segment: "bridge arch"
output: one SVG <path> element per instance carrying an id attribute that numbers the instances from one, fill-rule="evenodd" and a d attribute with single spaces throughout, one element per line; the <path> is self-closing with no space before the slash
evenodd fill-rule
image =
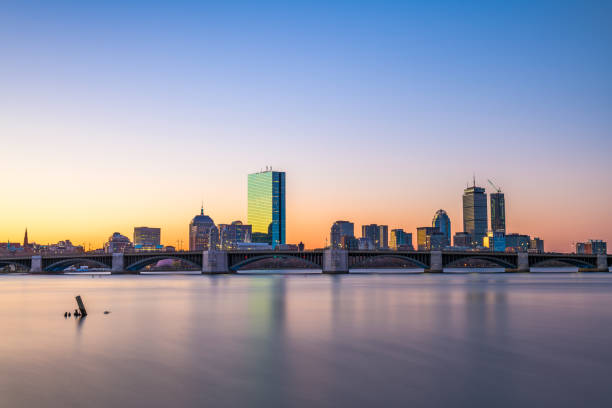
<path id="1" fill-rule="evenodd" d="M 178 260 L 183 262 L 198 269 L 202 268 L 202 265 L 180 256 L 164 255 L 157 255 L 138 260 L 132 263 L 124 268 L 128 271 L 133 271 L 131 272 L 139 271 L 148 266 L 158 262 L 162 260 L 171 259 Z"/>
<path id="2" fill-rule="evenodd" d="M 319 264 L 308 259 L 288 254 L 277 253 L 275 254 L 266 254 L 255 256 L 248 257 L 248 258 L 239 262 L 229 265 L 229 269 L 235 272 L 247 265 L 256 262 L 260 260 L 281 258 L 298 260 L 304 264 L 310 266 L 314 269 L 321 269 L 322 265 Z"/>
<path id="3" fill-rule="evenodd" d="M 428 269 L 430 266 L 416 259 L 409 256 L 394 254 L 390 253 L 388 254 L 379 254 L 367 257 L 362 261 L 351 264 L 348 268 L 366 268 L 369 266 L 368 263 L 374 260 L 385 258 L 397 259 L 410 262 L 416 266 L 421 268 Z"/>
<path id="4" fill-rule="evenodd" d="M 102 262 L 95 259 L 87 258 L 72 258 L 68 259 L 63 259 L 46 266 L 44 270 L 48 272 L 59 272 L 64 270 L 70 266 L 74 265 L 78 263 L 87 263 L 95 265 L 102 268 L 111 269 L 111 265 Z"/>
<path id="5" fill-rule="evenodd" d="M 513 268 L 517 268 L 517 265 L 499 258 L 483 255 L 476 255 L 472 256 L 464 256 L 453 260 L 443 265 L 443 267 L 461 267 L 461 264 L 470 261 L 475 260 L 486 261 L 492 263 L 501 267 L 512 269 Z"/>
<path id="6" fill-rule="evenodd" d="M 548 264 L 556 262 L 564 264 L 570 266 L 581 268 L 596 268 L 596 265 L 585 261 L 586 260 L 581 259 L 562 257 L 556 257 L 542 260 L 531 265 L 531 267 L 540 267 L 544 266 L 545 267 L 548 262 Z"/>
<path id="7" fill-rule="evenodd" d="M 31 261 L 29 260 L 14 260 L 6 259 L 4 260 L 0 260 L 0 268 L 7 266 L 13 265 L 17 267 L 21 267 L 26 269 L 29 271 L 31 267 Z"/>

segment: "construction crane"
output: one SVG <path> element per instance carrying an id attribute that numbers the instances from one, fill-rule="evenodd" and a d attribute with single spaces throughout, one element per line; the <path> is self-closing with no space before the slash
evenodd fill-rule
<path id="1" fill-rule="evenodd" d="M 487 180 L 491 186 L 495 189 L 497 193 L 501 193 L 502 192 L 501 188 L 500 188 L 496 185 L 489 179 Z"/>

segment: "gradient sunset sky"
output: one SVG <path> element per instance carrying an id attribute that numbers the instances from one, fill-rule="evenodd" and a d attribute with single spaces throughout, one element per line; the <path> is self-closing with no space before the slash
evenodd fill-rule
<path id="1" fill-rule="evenodd" d="M 355 221 L 357 232 L 362 224 L 377 223 L 414 232 L 416 227 L 430 225 L 435 211 L 443 207 L 451 217 L 453 233 L 462 230 L 461 199 L 463 189 L 474 173 L 478 184 L 488 187 L 487 178 L 493 179 L 506 193 L 508 231 L 543 237 L 547 250 L 569 251 L 572 242 L 591 238 L 612 241 L 612 1 L 402 2 L 390 1 L 222 2 L 51 2 L 3 1 L 0 5 L 0 123 L 2 195 L 0 206 L 0 241 L 22 242 L 26 226 L 32 242 L 47 243 L 65 239 L 97 249 L 116 230 L 132 238 L 133 226 L 161 227 L 163 244 L 187 246 L 188 224 L 204 200 L 205 211 L 217 224 L 246 219 L 247 175 L 269 165 L 287 172 L 287 237 L 289 243 L 305 242 L 307 249 L 322 246 L 335 219 Z"/>

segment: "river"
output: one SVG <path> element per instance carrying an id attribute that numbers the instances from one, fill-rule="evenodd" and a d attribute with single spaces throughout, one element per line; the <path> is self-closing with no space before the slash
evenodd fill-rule
<path id="1" fill-rule="evenodd" d="M 612 407 L 612 274 L 432 274 L 328 276 L 298 273 L 281 275 L 257 274 L 224 276 L 164 275 L 116 276 L 104 275 L 60 276 L 0 275 L 0 407 L 113 407 L 132 406 L 155 407 L 201 406 L 228 407 L 334 407 L 351 406 L 402 407 L 467 406 L 523 407 L 527 406 Z M 75 295 L 81 295 L 90 314 L 84 318 L 64 318 L 64 312 L 76 308 Z"/>

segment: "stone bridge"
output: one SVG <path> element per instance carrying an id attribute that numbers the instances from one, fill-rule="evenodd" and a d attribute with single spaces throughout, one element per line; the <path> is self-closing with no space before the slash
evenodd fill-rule
<path id="1" fill-rule="evenodd" d="M 482 269 L 501 268 L 505 271 L 527 272 L 535 268 L 550 265 L 571 267 L 586 271 L 608 271 L 612 264 L 612 256 L 605 255 L 547 254 L 479 252 L 436 251 L 352 251 L 327 249 L 310 251 L 238 251 L 220 251 L 216 250 L 200 252 L 140 252 L 134 253 L 92 254 L 7 257 L 0 257 L 0 267 L 11 264 L 34 273 L 60 273 L 70 266 L 83 263 L 107 269 L 115 273 L 137 273 L 146 267 L 166 258 L 179 260 L 205 273 L 233 273 L 248 265 L 261 260 L 295 260 L 303 266 L 321 270 L 325 273 L 346 273 L 350 270 L 361 269 L 383 269 L 385 262 L 393 261 L 396 267 L 421 269 L 427 272 L 442 272 L 451 268 L 467 268 L 476 264 L 486 265 Z"/>

